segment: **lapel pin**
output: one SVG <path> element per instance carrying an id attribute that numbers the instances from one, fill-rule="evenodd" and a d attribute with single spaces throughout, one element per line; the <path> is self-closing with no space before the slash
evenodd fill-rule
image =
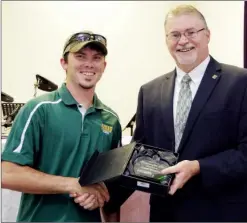
<path id="1" fill-rule="evenodd" d="M 215 74 L 211 77 L 214 79 L 215 79 L 219 76 Z"/>

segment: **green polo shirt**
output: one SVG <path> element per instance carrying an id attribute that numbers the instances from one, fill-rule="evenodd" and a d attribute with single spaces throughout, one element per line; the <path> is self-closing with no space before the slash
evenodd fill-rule
<path id="1" fill-rule="evenodd" d="M 93 106 L 86 110 L 85 116 L 81 113 L 80 107 L 67 89 L 64 83 L 59 90 L 55 91 L 38 97 L 30 101 L 21 109 L 16 117 L 6 143 L 5 148 L 2 154 L 2 160 L 16 163 L 22 165 L 26 165 L 43 172 L 54 175 L 58 175 L 68 177 L 79 177 L 82 166 L 91 157 L 95 150 L 102 152 L 118 147 L 121 137 L 121 127 L 116 113 L 106 106 L 94 94 Z M 23 193 L 21 200 L 17 221 L 31 221 L 38 222 L 42 221 L 57 222 L 77 222 L 92 221 L 96 222 L 100 221 L 99 209 L 92 211 L 85 210 L 73 201 L 68 194 L 44 195 L 36 195 Z"/>

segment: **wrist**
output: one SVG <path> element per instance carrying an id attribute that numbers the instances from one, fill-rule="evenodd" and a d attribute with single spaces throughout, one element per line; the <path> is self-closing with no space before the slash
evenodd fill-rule
<path id="1" fill-rule="evenodd" d="M 200 173 L 200 165 L 198 161 L 199 160 L 195 160 L 191 162 L 193 162 L 193 169 L 194 175 L 196 175 Z"/>
<path id="2" fill-rule="evenodd" d="M 65 189 L 65 193 L 70 193 L 68 194 L 73 193 L 79 192 L 78 191 L 78 189 L 79 183 L 77 178 L 73 178 L 69 177 L 64 181 L 65 183 L 64 187 Z"/>

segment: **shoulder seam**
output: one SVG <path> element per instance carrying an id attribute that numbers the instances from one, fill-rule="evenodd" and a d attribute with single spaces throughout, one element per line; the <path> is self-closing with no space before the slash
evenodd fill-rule
<path id="1" fill-rule="evenodd" d="M 119 120 L 119 118 L 115 112 L 114 114 L 114 112 L 107 109 L 103 108 L 103 110 L 112 114 L 113 115 Z"/>

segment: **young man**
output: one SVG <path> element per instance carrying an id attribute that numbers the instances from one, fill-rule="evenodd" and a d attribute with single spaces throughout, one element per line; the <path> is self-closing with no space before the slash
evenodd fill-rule
<path id="1" fill-rule="evenodd" d="M 23 192 L 20 205 L 17 221 L 34 222 L 80 222 L 89 221 L 100 222 L 100 216 L 99 207 L 103 207 L 110 199 L 109 193 L 104 183 L 81 187 L 78 182 L 82 167 L 95 151 L 103 152 L 118 147 L 121 139 L 121 127 L 116 113 L 102 103 L 95 93 L 95 88 L 105 69 L 106 65 L 105 56 L 107 55 L 106 38 L 101 35 L 86 31 L 73 34 L 64 45 L 63 57 L 60 61 L 63 68 L 66 72 L 66 82 L 57 90 L 31 100 L 20 110 L 14 122 L 2 156 L 2 187 Z"/>
<path id="2" fill-rule="evenodd" d="M 176 63 L 176 69 L 153 80 L 140 88 L 136 118 L 136 128 L 133 140 L 139 140 L 143 143 L 171 150 L 179 153 L 179 161 L 177 165 L 163 170 L 163 174 L 175 173 L 175 177 L 168 195 L 164 198 L 151 195 L 150 206 L 150 222 L 178 221 L 182 222 L 189 221 L 247 221 L 247 214 L 246 210 L 247 204 L 247 70 L 217 62 L 209 53 L 208 45 L 210 38 L 210 32 L 204 17 L 198 10 L 191 6 L 182 5 L 169 12 L 166 18 L 165 24 L 166 42 L 169 50 Z"/>

